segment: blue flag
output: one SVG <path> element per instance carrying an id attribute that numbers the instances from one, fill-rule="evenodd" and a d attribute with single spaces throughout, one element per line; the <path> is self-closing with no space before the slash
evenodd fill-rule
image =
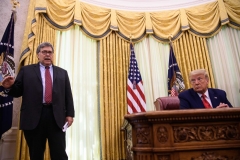
<path id="1" fill-rule="evenodd" d="M 3 78 L 6 76 L 14 76 L 15 67 L 14 58 L 14 16 L 15 12 L 13 12 L 11 16 L 10 22 L 9 22 L 4 34 L 0 43 L 0 54 L 1 58 L 0 65 L 0 80 L 2 83 Z M 0 138 L 1 138 L 3 133 L 10 129 L 12 125 L 12 120 L 13 102 L 13 97 L 9 96 L 8 95 L 4 93 L 4 89 L 2 85 L 0 85 Z"/>
<path id="2" fill-rule="evenodd" d="M 168 76 L 168 95 L 171 96 L 177 96 L 179 92 L 180 92 L 185 89 L 184 81 L 177 63 L 173 50 L 172 46 L 170 44 L 170 52 L 169 59 Z"/>

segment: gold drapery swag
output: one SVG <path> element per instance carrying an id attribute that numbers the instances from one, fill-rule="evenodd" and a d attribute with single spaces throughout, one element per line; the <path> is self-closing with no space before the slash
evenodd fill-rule
<path id="1" fill-rule="evenodd" d="M 168 11 L 150 12 L 138 12 L 122 11 L 100 7 L 81 2 L 78 0 L 31 0 L 30 4 L 34 8 L 29 10 L 28 20 L 30 17 L 32 21 L 31 28 L 28 33 L 28 39 L 26 43 L 23 43 L 22 54 L 20 58 L 20 64 L 34 48 L 33 43 L 37 31 L 36 29 L 41 16 L 43 16 L 48 25 L 56 30 L 68 30 L 75 24 L 79 25 L 86 35 L 94 39 L 99 40 L 104 38 L 109 35 L 112 31 L 116 31 L 117 35 L 128 41 L 130 36 L 134 39 L 131 41 L 136 42 L 141 40 L 148 34 L 152 34 L 155 39 L 160 42 L 169 42 L 169 35 L 173 36 L 173 41 L 181 37 L 183 32 L 187 30 L 192 34 L 201 37 L 210 37 L 216 34 L 220 31 L 221 25 L 227 24 L 233 28 L 240 29 L 240 0 L 217 0 L 217 1 L 193 7 L 182 9 Z"/>

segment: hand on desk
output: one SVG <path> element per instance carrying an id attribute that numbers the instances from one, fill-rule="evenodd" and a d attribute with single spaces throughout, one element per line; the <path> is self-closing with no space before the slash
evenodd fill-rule
<path id="1" fill-rule="evenodd" d="M 228 104 L 222 103 L 220 103 L 219 106 L 215 107 L 218 108 L 229 108 Z"/>

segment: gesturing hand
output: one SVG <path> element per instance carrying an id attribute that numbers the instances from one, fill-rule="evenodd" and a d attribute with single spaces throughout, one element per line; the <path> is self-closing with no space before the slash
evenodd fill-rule
<path id="1" fill-rule="evenodd" d="M 3 80 L 2 82 L 2 86 L 6 89 L 10 88 L 13 84 L 14 82 L 14 77 L 10 76 L 6 76 Z"/>

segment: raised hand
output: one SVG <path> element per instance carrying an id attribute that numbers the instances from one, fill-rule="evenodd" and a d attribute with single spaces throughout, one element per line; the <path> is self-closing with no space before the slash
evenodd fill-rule
<path id="1" fill-rule="evenodd" d="M 11 87 L 13 84 L 15 80 L 14 77 L 10 76 L 6 76 L 3 80 L 2 82 L 2 86 L 6 89 L 11 88 Z"/>

